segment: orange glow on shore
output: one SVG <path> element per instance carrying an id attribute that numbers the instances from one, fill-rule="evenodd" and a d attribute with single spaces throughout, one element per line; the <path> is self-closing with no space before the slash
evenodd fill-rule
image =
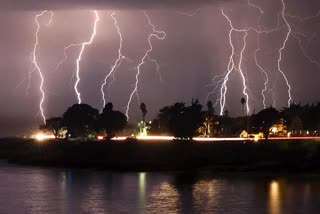
<path id="1" fill-rule="evenodd" d="M 31 137 L 39 141 L 43 141 L 49 139 L 55 139 L 55 136 L 53 135 L 49 135 L 41 133 L 39 133 Z"/>

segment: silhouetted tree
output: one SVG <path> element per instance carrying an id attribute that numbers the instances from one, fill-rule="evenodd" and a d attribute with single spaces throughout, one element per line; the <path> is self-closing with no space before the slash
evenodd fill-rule
<path id="1" fill-rule="evenodd" d="M 145 122 L 145 117 L 147 113 L 147 109 L 145 103 L 141 103 L 140 108 L 140 109 L 142 113 L 142 121 Z"/>
<path id="2" fill-rule="evenodd" d="M 158 119 L 162 126 L 166 127 L 167 131 L 172 134 L 176 137 L 183 138 L 187 138 L 191 139 L 195 135 L 197 130 L 200 126 L 202 122 L 202 115 L 201 111 L 202 107 L 197 100 L 191 102 L 191 106 L 187 106 L 183 103 L 175 103 L 174 105 L 165 107 L 161 109 L 158 115 Z"/>
<path id="3" fill-rule="evenodd" d="M 69 133 L 76 137 L 81 137 L 86 138 L 95 131 L 95 123 L 98 118 L 99 114 L 98 110 L 93 108 L 89 105 L 85 104 L 75 104 L 71 107 L 69 107 L 63 116 L 63 123 L 68 130 Z"/>
<path id="4" fill-rule="evenodd" d="M 202 107 L 198 100 L 197 99 L 194 101 L 192 100 L 191 106 L 189 106 L 185 107 L 183 114 L 182 112 L 182 117 L 180 121 L 180 125 L 177 134 L 176 132 L 177 137 L 186 137 L 190 139 L 196 135 L 197 130 L 200 126 L 202 122 L 202 115 L 201 113 Z"/>
<path id="5" fill-rule="evenodd" d="M 207 103 L 207 115 L 211 117 L 214 115 L 214 110 L 213 103 L 209 100 Z"/>
<path id="6" fill-rule="evenodd" d="M 109 112 L 113 110 L 113 104 L 110 102 L 106 104 L 103 110 L 103 112 Z"/>
<path id="7" fill-rule="evenodd" d="M 99 118 L 97 124 L 98 129 L 103 129 L 106 133 L 108 139 L 110 139 L 115 136 L 118 132 L 124 129 L 127 124 L 127 119 L 125 115 L 119 111 L 115 111 L 114 112 L 112 103 L 107 103 L 104 108 L 103 111 L 99 116 Z"/>
<path id="8" fill-rule="evenodd" d="M 254 117 L 254 123 L 255 127 L 257 127 L 259 131 L 262 131 L 266 140 L 268 139 L 270 131 L 270 128 L 280 119 L 280 115 L 278 111 L 274 108 L 270 107 L 271 108 L 267 108 L 261 111 L 256 115 Z"/>
<path id="9" fill-rule="evenodd" d="M 185 104 L 180 102 L 177 102 L 171 106 L 167 106 L 162 108 L 158 114 L 158 117 L 157 115 L 159 125 L 162 132 L 165 132 L 169 134 L 174 134 L 178 128 L 178 124 L 177 122 L 181 116 L 182 113 L 185 107 Z"/>
<path id="10" fill-rule="evenodd" d="M 46 124 L 40 126 L 40 130 L 47 131 L 48 131 L 52 132 L 55 137 L 55 138 L 59 138 L 58 137 L 63 129 L 64 128 L 62 118 L 60 117 L 54 117 L 46 120 Z"/>

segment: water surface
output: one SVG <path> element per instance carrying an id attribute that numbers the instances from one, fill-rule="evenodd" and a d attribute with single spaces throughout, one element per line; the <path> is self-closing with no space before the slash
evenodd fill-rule
<path id="1" fill-rule="evenodd" d="M 239 174 L 217 175 L 219 174 L 179 173 L 166 172 L 158 173 L 131 173 L 110 172 L 88 169 L 61 169 L 53 168 L 20 166 L 2 163 L 0 165 L 0 213 L 12 214 L 27 213 L 41 214 L 46 213 L 72 213 L 76 214 L 87 213 L 174 213 L 266 213 L 274 214 L 287 213 L 320 213 L 320 176 L 302 175 L 273 175 L 253 174 L 249 175 Z"/>

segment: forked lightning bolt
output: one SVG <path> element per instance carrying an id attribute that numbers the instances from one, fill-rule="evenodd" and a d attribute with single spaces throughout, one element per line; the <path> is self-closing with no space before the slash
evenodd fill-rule
<path id="1" fill-rule="evenodd" d="M 133 91 L 131 92 L 127 105 L 126 112 L 127 120 L 129 120 L 129 113 L 130 107 L 134 94 L 136 95 L 138 102 L 139 103 L 140 103 L 138 91 L 139 79 L 140 74 L 141 70 L 141 67 L 145 64 L 147 59 L 152 62 L 155 63 L 157 71 L 159 72 L 159 66 L 156 60 L 152 58 L 151 58 L 149 54 L 153 51 L 153 48 L 151 40 L 154 37 L 159 40 L 164 40 L 166 37 L 166 33 L 163 31 L 157 31 L 154 24 L 152 24 L 150 18 L 146 12 L 144 10 L 144 15 L 148 21 L 149 24 L 152 28 L 152 33 L 148 36 L 148 40 L 149 48 L 145 53 L 145 54 L 141 60 L 141 61 L 137 67 L 137 71 L 136 76 L 135 75 L 136 80 Z"/>
<path id="2" fill-rule="evenodd" d="M 46 123 L 46 119 L 44 111 L 43 104 L 45 99 L 44 84 L 44 77 L 40 67 L 38 63 L 37 57 L 37 53 L 39 44 L 39 34 L 41 26 L 38 20 L 39 18 L 48 12 L 47 10 L 45 10 L 35 16 L 35 20 L 34 20 L 37 26 L 36 32 L 35 35 L 35 42 L 32 54 L 32 62 L 36 71 L 37 71 L 40 77 L 40 85 L 39 89 L 41 93 L 41 99 L 39 105 L 40 112 L 43 120 L 44 124 Z M 50 19 L 48 25 L 50 25 L 51 24 L 53 15 L 52 11 L 49 11 L 51 14 Z"/>
<path id="3" fill-rule="evenodd" d="M 111 69 L 107 75 L 106 76 L 101 86 L 101 90 L 103 102 L 102 110 L 106 104 L 106 99 L 104 89 L 105 85 L 106 86 L 108 79 L 108 78 L 112 76 L 114 79 L 114 75 L 116 71 L 116 70 L 121 64 L 124 59 L 126 59 L 126 58 L 122 53 L 122 46 L 123 40 L 122 36 L 117 20 L 115 16 L 115 12 L 112 12 L 111 17 L 113 19 L 115 28 L 116 28 L 118 36 L 119 36 L 119 43 L 118 56 L 111 68 Z M 111 84 L 111 82 L 110 81 L 108 89 L 110 88 Z"/>
<path id="4" fill-rule="evenodd" d="M 228 89 L 227 86 L 228 81 L 232 72 L 235 70 L 239 72 L 241 76 L 243 85 L 243 90 L 242 92 L 246 98 L 246 113 L 249 114 L 250 110 L 249 103 L 249 99 L 248 88 L 246 83 L 246 79 L 242 69 L 242 66 L 243 54 L 246 48 L 246 37 L 247 39 L 249 29 L 238 29 L 234 28 L 231 19 L 225 14 L 223 9 L 221 9 L 222 15 L 226 18 L 229 23 L 230 27 L 229 36 L 229 43 L 231 47 L 231 54 L 229 60 L 227 72 L 224 78 L 223 77 L 223 82 L 220 91 L 220 115 L 223 115 L 225 107 L 226 101 L 226 94 Z M 233 32 L 237 32 L 244 33 L 243 40 L 243 47 L 240 54 L 239 64 L 238 65 L 236 69 L 234 60 L 235 50 L 232 39 L 232 34 Z"/>
<path id="5" fill-rule="evenodd" d="M 260 34 L 268 34 L 273 32 L 278 31 L 282 28 L 279 23 L 279 18 L 278 21 L 278 26 L 271 29 L 267 29 L 261 25 L 260 21 L 264 12 L 261 7 L 252 3 L 250 0 L 248 0 L 248 5 L 249 5 L 259 10 L 260 14 L 258 21 L 258 27 L 249 27 L 241 29 L 238 29 L 234 27 L 231 20 L 225 13 L 222 8 L 222 14 L 228 21 L 230 26 L 229 37 L 229 41 L 231 48 L 231 54 L 229 59 L 228 68 L 226 74 L 223 79 L 221 79 L 217 82 L 222 82 L 220 90 L 220 98 L 218 99 L 220 103 L 220 115 L 223 115 L 225 107 L 226 102 L 227 84 L 229 80 L 231 74 L 234 70 L 238 71 L 241 76 L 243 87 L 243 93 L 247 100 L 246 105 L 247 115 L 250 111 L 249 104 L 248 100 L 249 100 L 248 88 L 246 83 L 246 79 L 243 70 L 242 72 L 243 62 L 242 64 L 243 58 L 243 54 L 247 46 L 246 41 L 247 36 L 249 31 L 252 31 L 258 34 L 257 41 L 258 46 L 254 53 L 254 59 L 255 63 L 259 69 L 264 75 L 264 87 L 261 92 L 263 99 L 263 105 L 266 109 L 266 98 L 267 86 L 269 82 L 269 78 L 268 74 L 263 67 L 259 64 L 257 56 L 258 52 L 261 50 L 260 45 Z M 234 45 L 232 39 L 233 32 L 244 33 L 243 40 L 243 47 L 240 53 L 239 65 L 235 68 L 234 56 L 235 58 L 235 50 Z M 282 57 L 282 52 L 285 48 L 286 40 L 283 48 L 279 50 L 280 59 L 278 63 L 279 72 L 280 72 L 286 81 L 289 88 L 288 92 L 290 99 L 288 102 L 292 101 L 291 91 L 291 87 L 287 78 L 285 74 L 281 69 L 280 64 Z M 290 26 L 289 24 L 285 19 L 286 27 Z M 283 15 L 285 9 L 281 11 Z M 288 31 L 291 31 L 290 27 Z M 282 19 L 284 16 L 282 15 Z"/>
<path id="6" fill-rule="evenodd" d="M 99 21 L 99 15 L 97 11 L 96 10 L 94 11 L 93 12 L 95 16 L 95 19 L 94 24 L 93 31 L 89 41 L 85 42 L 84 41 L 81 45 L 81 49 L 78 57 L 76 61 L 76 81 L 74 87 L 75 92 L 77 96 L 78 102 L 80 105 L 82 102 L 81 98 L 81 94 L 79 91 L 78 86 L 81 79 L 80 78 L 80 64 L 82 57 L 84 51 L 86 46 L 92 44 L 93 41 L 96 35 L 96 32 L 97 24 Z"/>

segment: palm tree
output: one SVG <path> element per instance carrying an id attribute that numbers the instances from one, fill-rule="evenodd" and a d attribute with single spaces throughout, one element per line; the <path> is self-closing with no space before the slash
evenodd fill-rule
<path id="1" fill-rule="evenodd" d="M 145 122 L 145 116 L 147 113 L 147 109 L 145 104 L 143 103 L 141 103 L 140 108 L 140 109 L 142 113 L 142 121 Z"/>
<path id="2" fill-rule="evenodd" d="M 241 98 L 241 102 L 243 109 L 243 118 L 245 115 L 245 107 L 246 99 L 245 98 Z"/>
<path id="3" fill-rule="evenodd" d="M 209 100 L 207 103 L 207 110 L 208 116 L 212 116 L 214 113 L 213 103 Z"/>

